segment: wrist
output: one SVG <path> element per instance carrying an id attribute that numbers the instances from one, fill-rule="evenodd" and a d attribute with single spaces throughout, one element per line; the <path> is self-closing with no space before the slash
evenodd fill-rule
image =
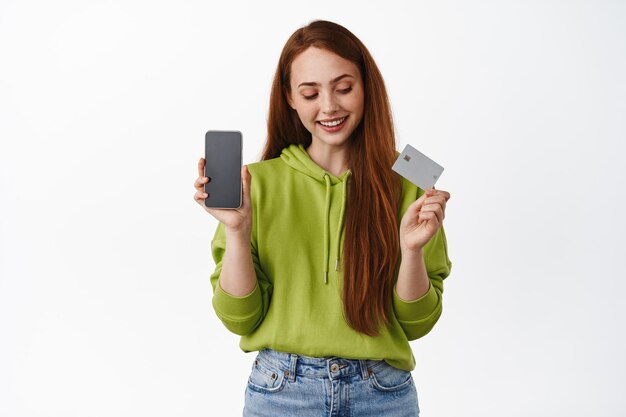
<path id="1" fill-rule="evenodd" d="M 227 240 L 231 239 L 232 240 L 242 240 L 249 241 L 251 234 L 251 227 L 239 227 L 235 228 L 225 227 L 225 233 Z"/>
<path id="2" fill-rule="evenodd" d="M 402 259 L 413 259 L 417 260 L 419 259 L 423 259 L 423 247 L 420 246 L 416 247 L 410 247 L 403 245 L 401 245 L 401 253 Z"/>

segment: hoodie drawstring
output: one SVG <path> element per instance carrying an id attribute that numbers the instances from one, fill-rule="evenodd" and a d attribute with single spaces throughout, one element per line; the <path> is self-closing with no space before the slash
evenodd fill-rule
<path id="1" fill-rule="evenodd" d="M 328 280 L 328 268 L 329 246 L 329 223 L 330 201 L 330 178 L 326 172 L 324 172 L 323 176 L 325 180 L 326 188 L 325 208 L 324 225 L 324 283 L 327 284 Z"/>
<path id="2" fill-rule="evenodd" d="M 343 228 L 344 217 L 346 201 L 346 191 L 348 180 L 351 174 L 349 169 L 345 178 L 342 185 L 342 196 L 341 209 L 339 217 L 339 221 L 338 230 L 339 235 L 337 241 L 337 248 L 336 252 L 337 256 L 335 267 L 335 271 L 337 271 L 339 264 L 341 243 L 341 239 L 343 232 L 342 228 Z"/>
<path id="3" fill-rule="evenodd" d="M 324 283 L 328 284 L 328 273 L 329 249 L 329 245 L 330 231 L 329 227 L 330 207 L 330 201 L 331 183 L 329 175 L 325 172 L 324 172 L 323 176 L 325 180 L 326 188 L 325 208 L 324 219 L 324 265 L 323 269 L 324 273 Z M 348 179 L 351 174 L 349 170 L 343 182 L 342 187 L 342 199 L 338 227 L 337 248 L 336 252 L 337 256 L 335 266 L 335 271 L 338 270 L 340 254 L 339 255 L 345 209 L 346 199 L 346 191 Z"/>

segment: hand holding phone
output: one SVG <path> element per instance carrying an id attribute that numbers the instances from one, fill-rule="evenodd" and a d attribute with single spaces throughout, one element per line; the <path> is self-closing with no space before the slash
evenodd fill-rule
<path id="1" fill-rule="evenodd" d="M 198 165 L 198 176 L 193 187 L 197 188 L 193 199 L 229 229 L 236 231 L 242 231 L 251 232 L 252 217 L 250 197 L 250 185 L 251 177 L 246 166 L 241 167 L 241 132 L 234 132 L 214 131 L 208 131 L 205 137 L 205 158 L 200 158 Z"/>
<path id="2" fill-rule="evenodd" d="M 242 157 L 242 133 L 237 131 L 223 131 L 209 130 L 205 136 L 205 157 L 206 163 L 204 172 L 206 177 L 210 178 L 211 182 L 205 184 L 205 193 L 209 194 L 205 201 L 206 208 L 240 208 L 242 201 L 242 183 L 241 179 Z"/>

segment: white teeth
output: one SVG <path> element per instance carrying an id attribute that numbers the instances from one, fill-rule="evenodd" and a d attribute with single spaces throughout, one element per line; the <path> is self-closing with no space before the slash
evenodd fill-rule
<path id="1" fill-rule="evenodd" d="M 346 118 L 345 116 L 344 118 L 331 122 L 324 122 L 320 121 L 321 124 L 327 127 L 333 127 L 338 125 L 342 123 Z"/>

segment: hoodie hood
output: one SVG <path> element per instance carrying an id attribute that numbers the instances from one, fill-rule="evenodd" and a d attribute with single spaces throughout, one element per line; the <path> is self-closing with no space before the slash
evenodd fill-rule
<path id="1" fill-rule="evenodd" d="M 329 223 L 331 195 L 331 186 L 342 182 L 341 193 L 342 191 L 341 207 L 338 225 L 335 232 L 337 235 L 337 247 L 335 253 L 338 254 L 335 263 L 335 270 L 338 270 L 340 255 L 339 256 L 341 237 L 344 220 L 347 197 L 347 184 L 352 171 L 348 170 L 338 178 L 315 163 L 310 157 L 303 144 L 292 144 L 282 150 L 280 157 L 287 165 L 301 173 L 314 179 L 325 187 L 326 191 L 324 209 L 324 263 L 323 267 L 324 275 L 324 284 L 328 283 L 328 268 L 330 248 L 329 240 L 331 231 Z"/>

